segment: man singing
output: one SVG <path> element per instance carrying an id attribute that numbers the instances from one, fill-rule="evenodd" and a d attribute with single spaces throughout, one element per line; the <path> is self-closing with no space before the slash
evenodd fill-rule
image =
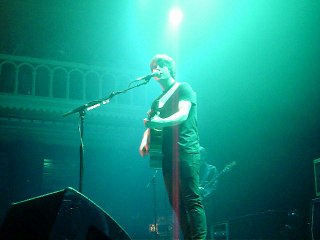
<path id="1" fill-rule="evenodd" d="M 199 192 L 199 167 L 200 163 L 199 144 L 199 138 L 197 126 L 197 103 L 196 94 L 188 83 L 175 81 L 175 63 L 172 58 L 164 54 L 158 54 L 151 59 L 150 67 L 155 79 L 159 84 L 163 92 L 154 102 L 152 106 L 157 105 L 157 113 L 150 118 L 143 120 L 147 128 L 143 135 L 139 151 L 141 156 L 149 155 L 150 132 L 152 135 L 152 129 L 162 129 L 162 171 L 165 184 L 171 205 L 179 222 L 181 229 L 185 239 L 196 240 L 205 239 L 207 230 L 205 212 Z"/>

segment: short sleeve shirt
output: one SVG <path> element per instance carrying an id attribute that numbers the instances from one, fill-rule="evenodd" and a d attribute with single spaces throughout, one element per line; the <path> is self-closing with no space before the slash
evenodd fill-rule
<path id="1" fill-rule="evenodd" d="M 191 108 L 187 120 L 178 125 L 163 128 L 163 139 L 162 150 L 164 154 L 168 156 L 173 153 L 177 151 L 181 153 L 199 153 L 199 137 L 197 125 L 197 101 L 196 94 L 188 83 L 183 82 L 179 84 L 178 88 L 175 91 L 160 110 L 160 117 L 165 118 L 170 116 L 178 111 L 178 107 L 179 101 L 183 100 L 191 102 Z M 155 100 L 159 100 L 166 92 L 165 92 Z"/>

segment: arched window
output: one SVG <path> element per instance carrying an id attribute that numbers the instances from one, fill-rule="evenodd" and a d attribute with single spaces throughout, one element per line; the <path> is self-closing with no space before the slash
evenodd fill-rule
<path id="1" fill-rule="evenodd" d="M 15 85 L 16 68 L 14 64 L 12 63 L 6 62 L 1 65 L 0 74 L 0 92 L 7 93 L 14 93 Z"/>
<path id="2" fill-rule="evenodd" d="M 36 96 L 49 97 L 50 93 L 50 70 L 48 67 L 44 66 L 41 66 L 36 69 L 35 86 L 35 94 Z"/>
<path id="3" fill-rule="evenodd" d="M 85 80 L 85 89 L 86 99 L 90 101 L 91 100 L 99 99 L 100 98 L 99 93 L 99 78 L 98 74 L 93 72 L 90 72 L 86 75 Z"/>
<path id="4" fill-rule="evenodd" d="M 52 95 L 53 97 L 58 98 L 66 98 L 67 94 L 66 95 L 67 89 L 67 74 L 66 70 L 61 68 L 58 68 L 54 70 L 53 75 Z"/>
<path id="5" fill-rule="evenodd" d="M 33 77 L 33 68 L 31 65 L 27 64 L 21 64 L 23 65 L 19 66 L 18 77 L 18 94 L 27 95 L 32 95 L 33 93 L 32 85 Z"/>
<path id="6" fill-rule="evenodd" d="M 84 87 L 83 80 L 84 82 L 84 77 L 83 73 L 77 70 L 73 70 L 75 71 L 71 71 L 69 77 L 70 75 L 69 82 L 69 98 L 72 99 L 79 100 L 84 98 Z"/>

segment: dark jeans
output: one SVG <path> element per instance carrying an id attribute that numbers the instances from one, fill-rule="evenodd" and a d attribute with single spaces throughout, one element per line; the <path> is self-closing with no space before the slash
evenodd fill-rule
<path id="1" fill-rule="evenodd" d="M 200 154 L 188 154 L 182 153 L 180 154 L 174 154 L 177 156 L 165 156 L 163 160 L 163 175 L 170 202 L 178 220 L 185 240 L 198 240 L 206 239 L 206 233 L 207 231 L 205 211 L 201 201 L 199 190 L 199 168 Z"/>

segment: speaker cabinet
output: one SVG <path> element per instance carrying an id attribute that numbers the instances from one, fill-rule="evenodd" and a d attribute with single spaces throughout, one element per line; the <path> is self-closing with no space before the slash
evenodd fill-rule
<path id="1" fill-rule="evenodd" d="M 291 239 L 284 234 L 285 228 L 286 223 L 287 225 L 287 212 L 282 212 L 270 210 L 269 211 L 252 214 L 250 214 L 236 218 L 230 219 L 228 221 L 217 224 L 212 227 L 212 239 L 217 240 L 232 240 L 253 239 L 266 240 L 275 239 L 279 240 L 286 239 Z"/>
<path id="2" fill-rule="evenodd" d="M 216 240 L 229 240 L 229 223 L 227 222 L 220 222 L 222 223 L 218 223 L 212 226 L 211 230 L 210 228 L 211 239 Z"/>
<path id="3" fill-rule="evenodd" d="M 8 240 L 15 239 L 15 240 L 24 239 L 42 240 L 47 239 L 71 239 L 78 240 L 82 239 L 89 240 L 93 239 L 110 240 L 131 240 L 128 235 L 111 217 L 98 206 L 82 194 L 71 188 L 66 189 L 40 196 L 12 204 L 5 218 L 0 231 L 0 239 L 4 239 Z"/>

